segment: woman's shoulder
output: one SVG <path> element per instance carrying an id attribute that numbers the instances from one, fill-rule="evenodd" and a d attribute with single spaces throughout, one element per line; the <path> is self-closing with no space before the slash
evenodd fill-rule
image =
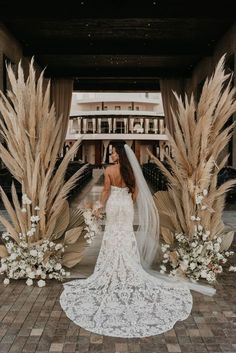
<path id="1" fill-rule="evenodd" d="M 105 168 L 105 170 L 109 172 L 109 171 L 113 171 L 117 169 L 117 167 L 114 163 L 114 165 L 110 165 Z"/>

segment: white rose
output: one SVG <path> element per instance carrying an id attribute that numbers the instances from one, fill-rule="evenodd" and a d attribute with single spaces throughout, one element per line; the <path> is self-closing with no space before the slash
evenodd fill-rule
<path id="1" fill-rule="evenodd" d="M 5 278 L 3 282 L 5 285 L 8 285 L 10 282 L 9 278 Z"/>
<path id="2" fill-rule="evenodd" d="M 39 287 L 42 287 L 46 285 L 46 282 L 44 280 L 40 280 L 37 282 Z"/>
<path id="3" fill-rule="evenodd" d="M 35 278 L 35 273 L 32 271 L 28 273 L 28 277 L 33 278 Z"/>
<path id="4" fill-rule="evenodd" d="M 194 262 L 190 263 L 190 266 L 191 270 L 195 269 L 196 267 L 196 263 L 192 263 Z"/>
<path id="5" fill-rule="evenodd" d="M 30 251 L 30 255 L 36 257 L 38 254 L 37 250 L 33 249 L 31 250 Z"/>
<path id="6" fill-rule="evenodd" d="M 0 270 L 0 272 L 2 272 L 6 271 L 8 267 L 7 264 L 3 263 L 2 264 Z"/>
<path id="7" fill-rule="evenodd" d="M 202 278 L 206 278 L 207 274 L 206 270 L 202 270 L 200 274 Z"/>
<path id="8" fill-rule="evenodd" d="M 63 246 L 62 244 L 58 244 L 55 246 L 55 250 L 58 250 L 64 247 Z"/>
<path id="9" fill-rule="evenodd" d="M 10 256 L 11 261 L 12 260 L 15 260 L 17 258 L 17 254 L 16 253 L 12 253 Z"/>
<path id="10" fill-rule="evenodd" d="M 236 266 L 230 266 L 229 269 L 229 271 L 236 272 Z"/>
<path id="11" fill-rule="evenodd" d="M 33 285 L 33 280 L 30 278 L 28 278 L 26 282 L 27 286 L 29 286 Z"/>
<path id="12" fill-rule="evenodd" d="M 195 220 L 196 219 L 194 215 L 190 217 L 192 219 L 190 220 Z"/>
<path id="13" fill-rule="evenodd" d="M 62 267 L 63 266 L 59 263 L 57 263 L 54 267 L 55 270 L 60 270 Z"/>

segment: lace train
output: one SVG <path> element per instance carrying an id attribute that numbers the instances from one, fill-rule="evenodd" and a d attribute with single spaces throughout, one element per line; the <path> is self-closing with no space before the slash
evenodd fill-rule
<path id="1" fill-rule="evenodd" d="M 116 337 L 145 337 L 162 333 L 172 328 L 177 321 L 186 319 L 190 314 L 192 307 L 192 295 L 188 288 L 177 288 L 166 282 L 154 277 L 145 271 L 141 265 L 135 234 L 133 230 L 133 221 L 134 213 L 133 202 L 127 188 L 121 188 L 113 186 L 106 207 L 106 223 L 101 246 L 93 274 L 86 279 L 71 281 L 63 284 L 64 289 L 60 297 L 60 303 L 67 316 L 78 325 L 90 331 L 98 334 Z"/>

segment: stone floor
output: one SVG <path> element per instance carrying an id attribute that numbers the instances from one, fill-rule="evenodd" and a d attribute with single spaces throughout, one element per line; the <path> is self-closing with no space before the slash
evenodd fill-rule
<path id="1" fill-rule="evenodd" d="M 186 320 L 177 322 L 174 328 L 163 334 L 144 338 L 121 338 L 98 335 L 85 330 L 71 322 L 61 308 L 59 298 L 62 291 L 62 284 L 53 280 L 48 282 L 46 287 L 41 288 L 35 287 L 27 287 L 23 280 L 13 281 L 7 287 L 0 283 L 0 353 L 49 353 L 65 352 L 72 353 L 108 353 L 137 352 L 142 353 L 189 352 L 221 352 L 236 353 L 236 273 L 224 272 L 218 279 L 216 286 L 217 292 L 212 298 L 193 291 L 193 308 L 191 314 Z M 97 171 L 93 181 L 87 185 L 82 194 L 73 200 L 73 204 L 78 204 L 87 198 L 91 198 L 95 200 L 101 189 L 101 171 Z M 91 271 L 99 249 L 101 239 L 97 239 L 97 243 L 89 249 L 90 261 L 84 261 L 84 269 L 87 265 L 88 275 Z M 224 214 L 225 222 L 236 229 L 235 210 L 226 210 Z M 235 241 L 232 247 L 236 251 Z"/>

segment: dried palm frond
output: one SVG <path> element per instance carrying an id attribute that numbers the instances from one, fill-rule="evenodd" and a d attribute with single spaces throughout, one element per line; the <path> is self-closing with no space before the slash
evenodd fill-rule
<path id="1" fill-rule="evenodd" d="M 31 211 L 39 207 L 39 221 L 37 231 L 28 241 L 29 245 L 36 244 L 45 238 L 63 241 L 64 233 L 72 234 L 66 238 L 72 239 L 81 246 L 81 254 L 86 245 L 86 241 L 78 230 L 84 226 L 82 213 L 70 213 L 67 198 L 69 193 L 78 181 L 88 164 L 79 169 L 70 179 L 65 182 L 65 174 L 69 163 L 81 143 L 82 138 L 78 139 L 64 157 L 56 171 L 56 164 L 60 152 L 61 140 L 61 128 L 63 121 L 63 115 L 57 117 L 54 104 L 50 105 L 50 81 L 45 87 L 43 73 L 36 80 L 36 73 L 34 67 L 34 61 L 32 58 L 29 69 L 29 77 L 25 79 L 21 62 L 19 63 L 17 77 L 13 71 L 11 65 L 7 66 L 7 71 L 11 87 L 6 95 L 0 91 L 0 110 L 2 117 L 0 121 L 0 129 L 4 144 L 0 142 L 0 157 L 11 173 L 22 185 L 22 193 L 27 195 L 32 202 Z M 26 205 L 26 213 L 22 213 L 22 204 L 18 199 L 14 185 L 12 185 L 12 206 L 2 188 L 0 189 L 3 202 L 12 222 L 10 222 L 0 214 L 0 221 L 5 227 L 15 241 L 19 243 L 19 233 L 26 234 L 30 226 L 30 206 Z"/>
<path id="2" fill-rule="evenodd" d="M 231 88 L 230 81 L 232 77 L 225 73 L 224 69 L 225 55 L 223 55 L 219 61 L 212 76 L 205 81 L 199 102 L 195 102 L 192 93 L 189 100 L 186 94 L 184 100 L 174 92 L 177 103 L 177 111 L 172 111 L 172 115 L 175 129 L 174 135 L 171 135 L 167 128 L 167 134 L 173 154 L 173 160 L 164 150 L 164 156 L 169 164 L 171 171 L 168 170 L 163 163 L 148 150 L 149 154 L 167 179 L 168 183 L 168 189 L 164 194 L 157 192 L 154 198 L 160 213 L 160 219 L 161 225 L 168 227 L 172 231 L 180 231 L 191 237 L 193 230 L 193 223 L 190 219 L 191 215 L 196 214 L 200 217 L 202 225 L 211 232 L 211 237 L 221 233 L 224 226 L 222 220 L 222 214 L 224 206 L 226 193 L 232 186 L 236 184 L 236 180 L 230 180 L 217 188 L 217 175 L 220 170 L 227 163 L 228 155 L 220 162 L 219 160 L 220 154 L 231 138 L 232 132 L 236 122 L 224 129 L 223 128 L 231 115 L 236 111 L 235 88 Z M 196 208 L 196 198 L 198 194 L 202 193 L 204 189 L 208 191 L 202 202 L 206 209 Z"/>

